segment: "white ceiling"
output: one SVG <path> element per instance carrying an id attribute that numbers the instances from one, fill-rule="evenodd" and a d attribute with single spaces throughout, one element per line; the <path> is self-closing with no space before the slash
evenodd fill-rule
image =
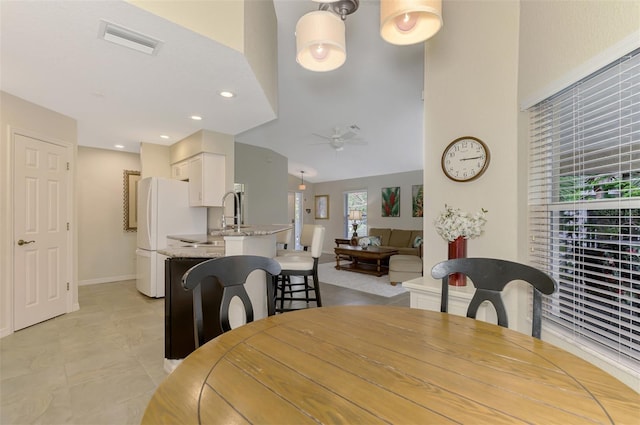
<path id="1" fill-rule="evenodd" d="M 0 1 L 0 89 L 9 93 L 71 117 L 78 121 L 78 144 L 114 150 L 116 144 L 124 145 L 127 151 L 138 152 L 140 142 L 171 144 L 203 128 L 236 136 L 238 142 L 269 148 L 289 158 L 289 173 L 297 175 L 304 169 L 306 181 L 320 182 L 422 169 L 422 128 L 423 44 L 401 47 L 387 44 L 379 37 L 379 5 L 377 0 L 362 0 L 358 11 L 347 18 L 347 61 L 340 69 L 325 73 L 315 73 L 302 69 L 295 61 L 295 23 L 304 13 L 317 9 L 317 4 L 309 0 L 274 0 L 278 21 L 279 111 L 275 116 L 243 55 L 218 43 L 122 1 Z M 157 55 L 151 56 L 98 39 L 100 20 L 107 20 L 164 41 Z M 339 153 L 311 133 L 330 135 L 336 126 L 343 128 L 356 123 L 361 129 L 360 138 L 367 141 L 368 145 L 348 145 Z M 226 89 L 239 93 L 236 98 L 229 100 L 219 97 L 216 92 Z M 204 116 L 201 122 L 189 118 L 193 114 Z M 169 140 L 160 139 L 160 133 L 170 136 Z"/>

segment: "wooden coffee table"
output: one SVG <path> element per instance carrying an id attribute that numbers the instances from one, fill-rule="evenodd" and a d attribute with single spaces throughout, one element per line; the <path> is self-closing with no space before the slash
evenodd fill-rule
<path id="1" fill-rule="evenodd" d="M 398 253 L 398 251 L 393 249 L 370 246 L 366 249 L 356 246 L 348 246 L 342 245 L 334 248 L 336 259 L 336 270 L 345 270 L 378 276 L 388 274 L 388 266 L 381 262 Z M 350 260 L 349 264 L 341 264 L 341 260 Z M 372 262 L 361 262 L 361 260 L 367 260 Z"/>

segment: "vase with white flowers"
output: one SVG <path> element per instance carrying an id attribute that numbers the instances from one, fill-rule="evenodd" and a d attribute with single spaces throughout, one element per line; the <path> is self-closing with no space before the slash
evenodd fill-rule
<path id="1" fill-rule="evenodd" d="M 445 205 L 445 211 L 440 214 L 434 223 L 437 233 L 448 242 L 448 259 L 462 258 L 466 258 L 466 240 L 479 237 L 484 232 L 483 228 L 486 222 L 486 214 L 488 211 L 482 208 L 480 211 L 474 214 L 470 214 L 459 209 Z M 454 286 L 462 286 L 466 285 L 466 278 L 462 273 L 457 273 L 449 276 L 449 285 Z"/>

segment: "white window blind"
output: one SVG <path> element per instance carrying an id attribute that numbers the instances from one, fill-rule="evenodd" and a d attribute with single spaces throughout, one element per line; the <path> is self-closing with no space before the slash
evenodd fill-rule
<path id="1" fill-rule="evenodd" d="M 556 278 L 560 289 L 544 301 L 544 326 L 551 326 L 576 343 L 589 346 L 616 362 L 621 362 L 640 371 L 640 48 L 559 93 L 530 108 L 529 205 L 530 261 Z"/>

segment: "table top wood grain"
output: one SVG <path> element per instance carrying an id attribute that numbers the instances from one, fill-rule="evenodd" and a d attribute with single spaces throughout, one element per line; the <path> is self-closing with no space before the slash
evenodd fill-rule
<path id="1" fill-rule="evenodd" d="M 181 423 L 329 424 L 376 423 L 410 424 L 449 423 L 639 424 L 640 418 L 640 395 L 604 371 L 568 352 L 527 335 L 480 321 L 444 313 L 402 307 L 369 305 L 314 308 L 268 317 L 225 333 L 196 350 L 158 387 L 144 414 L 142 424 Z"/>

